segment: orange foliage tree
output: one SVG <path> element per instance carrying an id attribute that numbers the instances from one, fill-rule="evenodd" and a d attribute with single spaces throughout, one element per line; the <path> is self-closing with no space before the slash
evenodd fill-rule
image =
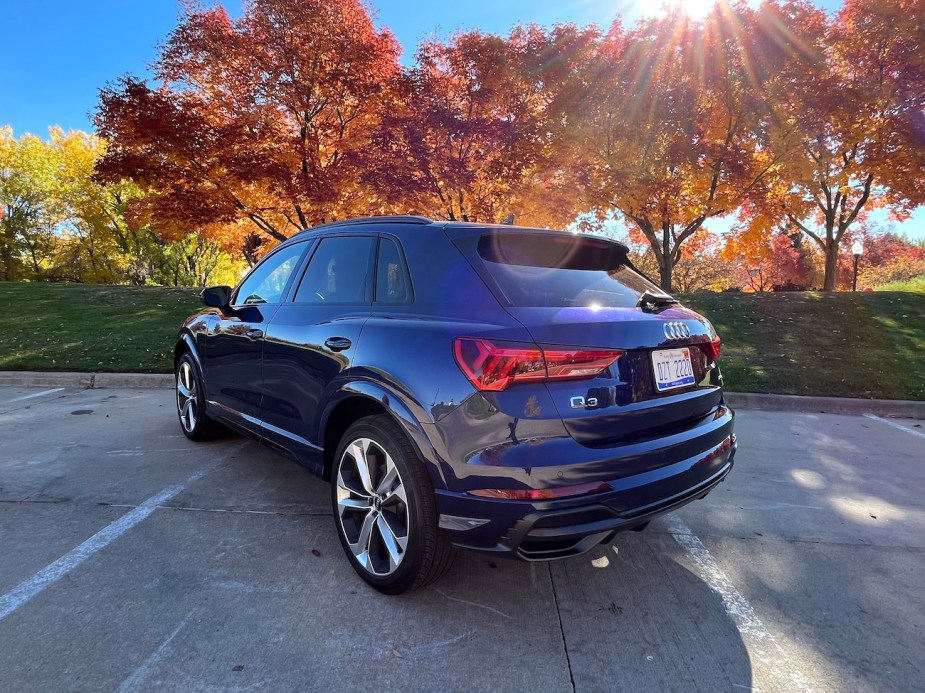
<path id="1" fill-rule="evenodd" d="M 774 290 L 793 290 L 810 288 L 813 277 L 813 255 L 804 245 L 799 233 L 792 234 L 784 227 L 774 229 L 764 241 L 752 242 L 754 237 L 735 229 L 728 236 L 720 255 L 730 263 L 734 284 L 758 292 Z"/>
<path id="2" fill-rule="evenodd" d="M 731 6 L 720 3 L 702 23 L 694 22 L 679 10 L 657 19 L 644 20 L 628 31 L 615 24 L 599 43 L 599 49 L 571 82 L 582 96 L 568 99 L 580 104 L 561 125 L 560 136 L 575 142 L 576 179 L 583 182 L 587 204 L 602 213 L 617 212 L 644 235 L 657 262 L 662 289 L 671 290 L 673 269 L 682 257 L 684 244 L 693 237 L 708 219 L 734 211 L 775 165 L 774 155 L 764 144 L 760 121 L 765 104 L 760 87 L 779 56 L 771 50 L 759 61 L 750 50 L 764 29 L 756 13 L 744 5 Z"/>
<path id="3" fill-rule="evenodd" d="M 576 217 L 579 200 L 573 195 L 552 205 L 548 197 L 556 186 L 549 151 L 549 92 L 544 81 L 544 71 L 564 58 L 562 54 L 578 30 L 567 26 L 549 32 L 534 26 L 515 28 L 507 38 L 475 31 L 456 33 L 448 42 L 425 40 L 418 49 L 415 64 L 400 79 L 392 111 L 384 118 L 373 142 L 380 157 L 364 179 L 387 195 L 394 206 L 448 220 L 498 222 L 513 213 L 521 223 L 564 226 Z"/>
<path id="4" fill-rule="evenodd" d="M 872 288 L 898 281 L 906 281 L 925 275 L 925 240 L 914 242 L 908 238 L 891 230 L 862 223 L 857 229 L 853 229 L 849 244 L 860 242 L 864 251 L 859 263 L 858 289 Z M 839 262 L 839 284 L 845 288 L 851 288 L 853 277 L 853 256 L 847 252 Z"/>
<path id="5" fill-rule="evenodd" d="M 837 15 L 831 19 L 808 3 L 796 2 L 769 5 L 796 44 L 805 48 L 804 70 L 796 74 L 786 93 L 769 100 L 774 112 L 768 123 L 772 136 L 770 141 L 781 164 L 765 182 L 763 198 L 755 204 L 767 219 L 785 219 L 815 241 L 825 257 L 824 290 L 836 289 L 839 250 L 853 225 L 871 208 L 889 208 L 895 218 L 904 218 L 915 205 L 925 201 L 925 139 L 922 135 L 925 130 L 925 0 L 847 0 Z"/>
<path id="6" fill-rule="evenodd" d="M 162 87 L 129 77 L 102 91 L 96 125 L 110 145 L 98 168 L 98 176 L 109 181 L 128 177 L 140 184 L 145 194 L 133 212 L 166 235 L 179 235 L 193 229 L 211 233 L 252 253 L 263 236 L 281 241 L 294 231 L 324 221 L 368 210 L 376 204 L 358 184 L 369 158 L 374 156 L 368 137 L 381 115 L 383 97 L 398 71 L 399 47 L 391 32 L 376 30 L 362 0 L 248 0 L 241 19 L 231 20 L 221 5 L 204 10 L 189 8 L 163 49 L 154 69 Z"/>
<path id="7" fill-rule="evenodd" d="M 254 260 L 264 239 L 282 240 L 295 231 L 330 219 L 386 212 L 417 212 L 443 219 L 498 222 L 513 212 L 521 223 L 562 228 L 588 209 L 601 219 L 622 218 L 649 247 L 662 288 L 693 285 L 675 269 L 695 254 L 706 222 L 744 207 L 749 219 L 741 228 L 736 256 L 766 263 L 764 249 L 778 247 L 781 263 L 787 254 L 776 229 L 801 230 L 825 255 L 825 289 L 835 288 L 839 248 L 870 207 L 886 207 L 899 218 L 925 199 L 925 0 L 850 0 L 831 18 L 807 0 L 766 0 L 756 7 L 742 0 L 717 3 L 705 20 L 694 21 L 678 8 L 629 28 L 517 27 L 504 37 L 473 31 L 421 43 L 412 67 L 400 69 L 398 46 L 390 31 L 376 29 L 362 0 L 247 0 L 240 19 L 232 20 L 223 8 L 187 9 L 155 63 L 157 86 L 130 77 L 102 91 L 96 125 L 109 144 L 96 172 L 104 183 L 131 179 L 142 191 L 126 213 L 133 227 L 153 226 L 168 241 L 196 231 Z"/>
<path id="8" fill-rule="evenodd" d="M 720 237 L 702 227 L 684 244 L 680 256 L 673 269 L 673 290 L 682 293 L 690 293 L 700 291 L 721 291 L 737 286 L 737 277 L 736 266 L 723 255 L 723 246 Z M 633 252 L 634 264 L 648 276 L 657 277 L 659 269 L 651 252 L 638 252 Z M 630 232 L 630 248 L 635 249 L 648 249 L 648 244 L 636 229 Z"/>

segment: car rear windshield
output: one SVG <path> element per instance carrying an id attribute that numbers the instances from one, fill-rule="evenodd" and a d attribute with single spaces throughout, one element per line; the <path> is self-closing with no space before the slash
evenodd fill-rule
<path id="1" fill-rule="evenodd" d="M 478 254 L 487 270 L 508 302 L 519 307 L 635 307 L 642 293 L 648 290 L 661 294 L 659 288 L 628 266 L 625 247 L 604 240 L 563 234 L 559 237 L 533 233 L 497 233 L 482 236 L 478 245 Z"/>

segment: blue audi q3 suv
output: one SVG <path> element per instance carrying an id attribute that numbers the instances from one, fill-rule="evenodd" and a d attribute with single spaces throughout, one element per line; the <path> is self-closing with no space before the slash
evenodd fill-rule
<path id="1" fill-rule="evenodd" d="M 335 526 L 347 558 L 360 577 L 379 591 L 395 594 L 427 584 L 449 570 L 457 547 L 531 561 L 576 556 L 628 529 L 643 529 L 653 518 L 705 495 L 730 473 L 736 448 L 732 411 L 724 402 L 719 338 L 707 319 L 685 308 L 634 269 L 622 244 L 594 237 L 509 226 L 433 221 L 419 217 L 372 217 L 329 224 L 297 234 L 268 253 L 235 289 L 214 286 L 202 292 L 206 309 L 185 321 L 175 347 L 177 412 L 185 436 L 200 441 L 227 427 L 259 439 L 330 482 Z"/>

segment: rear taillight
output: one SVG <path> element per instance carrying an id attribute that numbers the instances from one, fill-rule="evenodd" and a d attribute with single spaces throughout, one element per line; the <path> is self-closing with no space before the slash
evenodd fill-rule
<path id="1" fill-rule="evenodd" d="M 516 383 L 555 380 L 591 378 L 605 370 L 621 356 L 622 352 L 614 350 L 553 349 L 527 345 L 496 344 L 488 340 L 472 338 L 457 338 L 454 344 L 454 351 L 457 362 L 467 377 L 480 391 L 501 391 Z"/>
<path id="2" fill-rule="evenodd" d="M 720 357 L 721 349 L 721 339 L 717 337 L 711 342 L 699 344 L 700 349 L 703 351 L 707 358 L 708 362 L 716 361 Z"/>
<path id="3" fill-rule="evenodd" d="M 486 498 L 513 500 L 548 500 L 613 491 L 613 487 L 604 481 L 585 484 L 544 489 L 481 489 L 469 491 L 470 495 Z"/>

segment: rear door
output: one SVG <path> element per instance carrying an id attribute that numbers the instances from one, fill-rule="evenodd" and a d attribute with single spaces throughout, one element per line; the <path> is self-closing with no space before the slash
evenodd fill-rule
<path id="1" fill-rule="evenodd" d="M 662 296 L 660 289 L 629 267 L 624 246 L 600 239 L 548 233 L 489 231 L 477 239 L 456 240 L 510 314 L 526 327 L 538 346 L 556 352 L 570 349 L 614 349 L 623 352 L 613 365 L 592 378 L 548 379 L 547 387 L 570 434 L 584 444 L 603 445 L 647 435 L 704 416 L 716 408 L 722 395 L 712 376 L 707 346 L 716 338 L 708 321 L 675 303 L 655 308 L 638 305 L 645 292 Z"/>
<path id="2" fill-rule="evenodd" d="M 338 386 L 344 372 L 351 366 L 363 326 L 369 316 L 373 293 L 372 269 L 377 240 L 376 235 L 331 235 L 321 239 L 295 289 L 293 299 L 280 306 L 267 330 L 264 354 L 265 395 L 261 406 L 262 434 L 267 441 L 290 453 L 299 461 L 314 471 L 320 471 L 322 441 L 318 429 L 320 408 Z"/>

